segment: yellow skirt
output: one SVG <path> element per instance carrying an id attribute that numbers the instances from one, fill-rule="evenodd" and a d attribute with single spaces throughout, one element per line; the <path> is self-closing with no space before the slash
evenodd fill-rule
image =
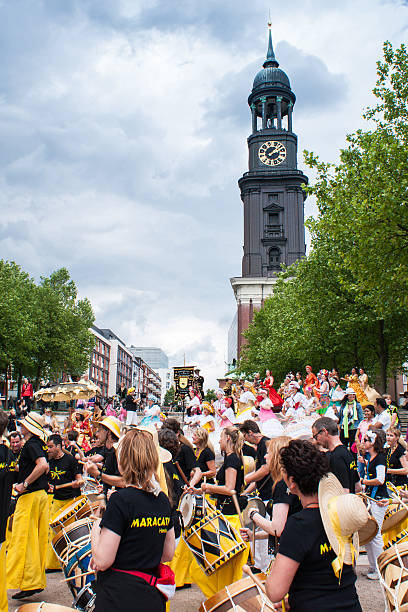
<path id="1" fill-rule="evenodd" d="M 8 612 L 8 604 L 6 584 L 6 546 L 5 542 L 0 543 L 0 612 Z"/>
<path id="2" fill-rule="evenodd" d="M 242 578 L 242 568 L 247 561 L 251 546 L 247 543 L 246 549 L 239 553 L 209 576 L 203 571 L 191 553 L 192 561 L 190 568 L 190 574 L 192 582 L 196 583 L 207 598 L 210 597 L 226 586 L 231 584 Z M 231 525 L 235 529 L 239 532 L 240 527 L 240 523 L 238 515 L 224 515 Z"/>
<path id="3" fill-rule="evenodd" d="M 19 497 L 14 515 L 12 536 L 6 562 L 7 572 L 7 585 L 9 589 L 30 590 L 46 588 L 45 564 L 48 540 L 49 516 L 47 495 L 45 490 L 25 494 Z"/>
<path id="4" fill-rule="evenodd" d="M 49 526 L 48 531 L 48 541 L 46 559 L 46 563 L 45 568 L 54 570 L 61 569 L 61 565 L 53 550 L 51 543 L 56 534 L 54 530 Z M 60 510 L 63 506 L 69 502 L 69 500 L 58 500 L 54 499 L 52 495 L 48 495 L 49 515 L 50 518 Z"/>
<path id="5" fill-rule="evenodd" d="M 173 571 L 175 575 L 175 579 L 176 587 L 180 587 L 193 582 L 190 575 L 191 571 L 191 566 L 194 561 L 194 558 L 190 550 L 181 536 L 176 548 L 174 556 L 171 562 L 167 563 Z"/>

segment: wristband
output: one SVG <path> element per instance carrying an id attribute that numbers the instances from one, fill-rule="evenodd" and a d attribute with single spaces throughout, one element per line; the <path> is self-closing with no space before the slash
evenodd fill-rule
<path id="1" fill-rule="evenodd" d="M 26 490 L 27 489 L 29 485 L 30 484 L 26 481 L 23 482 L 23 486 Z"/>

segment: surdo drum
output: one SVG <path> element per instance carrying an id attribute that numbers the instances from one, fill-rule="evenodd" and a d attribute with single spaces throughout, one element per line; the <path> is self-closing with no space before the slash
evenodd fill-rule
<path id="1" fill-rule="evenodd" d="M 218 510 L 210 509 L 200 521 L 195 523 L 188 529 L 183 532 L 183 539 L 206 574 L 210 575 L 227 562 L 246 548 L 246 546 L 238 532 L 234 529 L 225 517 Z"/>
<path id="2" fill-rule="evenodd" d="M 391 612 L 408 612 L 408 542 L 402 542 L 384 551 L 377 559 L 377 564 L 380 575 L 380 582 L 384 592 L 388 609 Z"/>
<path id="3" fill-rule="evenodd" d="M 208 508 L 212 510 L 215 508 L 206 500 L 204 500 L 204 496 L 186 493 L 181 499 L 179 503 L 179 511 L 181 515 L 184 529 L 188 529 L 192 525 L 200 521 L 204 516 Z"/>
<path id="4" fill-rule="evenodd" d="M 57 533 L 63 528 L 92 514 L 92 507 L 87 497 L 83 496 L 73 501 L 70 501 L 66 504 L 55 514 L 51 517 L 50 524 L 51 528 Z"/>
<path id="5" fill-rule="evenodd" d="M 69 607 L 43 602 L 38 603 L 33 603 L 25 604 L 17 608 L 15 612 L 72 612 L 72 608 L 67 608 Z"/>
<path id="6" fill-rule="evenodd" d="M 198 612 L 228 612 L 232 611 L 253 612 L 268 612 L 274 609 L 272 605 L 266 597 L 250 577 L 247 577 L 227 586 L 201 604 Z M 264 574 L 258 574 L 258 578 L 264 583 L 266 578 Z"/>

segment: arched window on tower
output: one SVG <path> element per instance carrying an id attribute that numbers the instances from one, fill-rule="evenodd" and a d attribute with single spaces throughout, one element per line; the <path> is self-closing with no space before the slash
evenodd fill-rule
<path id="1" fill-rule="evenodd" d="M 276 269 L 280 269 L 281 259 L 281 253 L 279 248 L 277 247 L 271 247 L 269 251 L 269 267 L 272 268 Z"/>

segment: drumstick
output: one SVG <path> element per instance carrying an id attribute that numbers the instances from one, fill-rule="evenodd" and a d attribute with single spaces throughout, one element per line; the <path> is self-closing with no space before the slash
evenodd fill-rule
<path id="1" fill-rule="evenodd" d="M 236 492 L 234 489 L 232 492 L 232 498 L 240 521 L 241 527 L 244 527 L 244 523 L 242 513 L 239 504 Z"/>
<path id="2" fill-rule="evenodd" d="M 255 539 L 256 525 L 254 521 L 253 522 L 252 528 L 253 530 L 253 548 L 252 550 L 253 562 L 255 565 Z"/>
<path id="3" fill-rule="evenodd" d="M 91 570 L 84 573 L 73 576 L 69 578 L 64 579 L 65 583 L 66 582 L 79 578 L 92 574 L 96 574 L 96 570 Z"/>
<path id="4" fill-rule="evenodd" d="M 54 490 L 62 489 L 65 488 L 72 487 L 72 482 L 68 482 L 70 483 L 60 484 L 62 485 L 56 485 L 54 486 Z M 77 481 L 81 487 L 84 483 L 83 479 L 82 481 Z"/>
<path id="5" fill-rule="evenodd" d="M 256 575 L 254 575 L 251 569 L 248 565 L 245 564 L 242 569 L 244 573 L 248 575 L 259 589 L 261 590 L 263 594 L 267 597 L 266 590 L 264 585 L 259 579 Z M 276 610 L 276 609 L 273 603 L 268 599 L 265 603 L 265 605 L 269 607 L 272 610 Z"/>

